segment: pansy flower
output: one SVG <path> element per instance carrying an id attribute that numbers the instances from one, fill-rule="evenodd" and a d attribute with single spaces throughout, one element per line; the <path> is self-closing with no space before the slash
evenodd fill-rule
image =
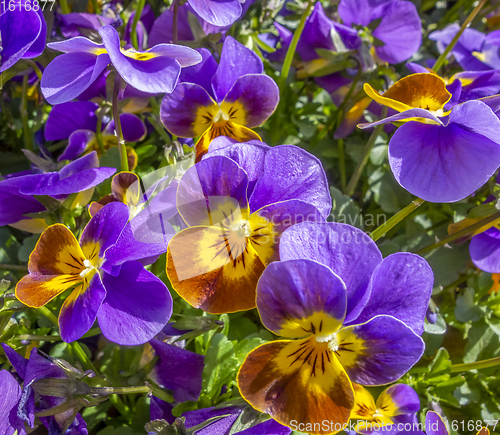
<path id="1" fill-rule="evenodd" d="M 500 165 L 500 121 L 493 111 L 483 102 L 475 100 L 456 105 L 449 112 L 444 109 L 451 97 L 444 80 L 434 74 L 418 73 L 402 78 L 381 95 L 366 83 L 364 87 L 366 94 L 377 102 L 395 110 L 400 113 L 372 123 L 360 124 L 359 127 L 364 128 L 392 122 L 403 123 L 394 134 L 389 143 L 389 162 L 393 173 L 399 184 L 411 193 L 427 201 L 436 202 L 454 202 L 465 198 L 486 183 Z"/>
<path id="2" fill-rule="evenodd" d="M 131 48 L 126 49 L 121 47 L 119 33 L 111 26 L 107 25 L 98 30 L 102 40 L 102 44 L 96 43 L 84 37 L 75 37 L 65 41 L 49 43 L 48 47 L 66 53 L 55 58 L 45 69 L 42 77 L 41 84 L 42 93 L 50 104 L 58 104 L 67 102 L 77 97 L 93 83 L 111 62 L 117 72 L 127 84 L 140 91 L 153 94 L 172 92 L 177 83 L 181 68 L 197 64 L 201 60 L 201 56 L 194 50 L 188 47 L 168 44 L 160 44 L 146 51 L 137 51 Z"/>
<path id="3" fill-rule="evenodd" d="M 11 3 L 5 2 L 0 5 L 0 74 L 15 64 L 18 60 L 36 58 L 44 52 L 47 35 L 47 27 L 41 8 L 36 11 L 32 9 L 30 0 L 24 0 L 15 4 L 14 10 L 10 10 Z"/>
<path id="4" fill-rule="evenodd" d="M 395 384 L 385 389 L 378 397 L 376 403 L 370 392 L 365 388 L 357 384 L 353 384 L 355 396 L 355 404 L 351 414 L 351 420 L 358 420 L 355 431 L 359 433 L 370 433 L 382 426 L 410 423 L 416 422 L 416 414 L 420 409 L 420 401 L 417 393 L 409 386 L 405 384 Z"/>
<path id="5" fill-rule="evenodd" d="M 383 259 L 375 243 L 363 232 L 348 225 L 331 223 L 300 223 L 284 231 L 280 243 L 280 262 L 271 263 L 262 274 L 257 287 L 257 308 L 264 326 L 283 339 L 263 344 L 248 355 L 238 374 L 238 386 L 243 397 L 256 409 L 268 413 L 280 423 L 287 425 L 292 421 L 312 423 L 310 433 L 328 433 L 340 431 L 348 421 L 355 404 L 352 382 L 364 385 L 383 385 L 396 381 L 420 359 L 424 349 L 424 343 L 420 337 L 423 331 L 424 320 L 433 285 L 432 271 L 424 259 L 413 254 L 397 253 Z M 320 425 L 326 419 L 330 420 L 330 428 Z"/>
<path id="6" fill-rule="evenodd" d="M 32 349 L 28 359 L 24 358 L 8 345 L 2 343 L 2 347 L 9 362 L 23 381 L 23 387 L 18 389 L 9 381 L 10 387 L 17 391 L 13 396 L 18 398 L 11 410 L 10 424 L 19 430 L 19 435 L 24 434 L 24 421 L 33 429 L 35 424 L 35 414 L 66 404 L 66 409 L 49 416 L 39 417 L 42 422 L 51 434 L 55 434 L 88 435 L 86 423 L 78 411 L 83 404 L 71 396 L 84 395 L 89 393 L 90 389 L 87 385 L 69 378 L 74 374 L 68 372 L 60 366 L 41 355 L 36 348 Z M 0 432 L 7 435 L 14 435 L 15 431 Z M 91 377 L 95 375 L 91 370 L 84 374 Z M 56 391 L 62 396 L 54 396 Z M 3 421 L 0 417 L 0 429 Z M 63 433 L 62 428 L 66 428 Z"/>
<path id="7" fill-rule="evenodd" d="M 243 14 L 243 8 L 242 4 L 244 4 L 246 0 L 229 0 L 221 2 L 217 0 L 188 0 L 189 4 L 198 15 L 204 20 L 213 25 L 222 27 L 231 25 Z M 252 2 L 247 0 L 247 4 Z"/>
<path id="8" fill-rule="evenodd" d="M 0 181 L 0 226 L 10 225 L 19 229 L 36 233 L 40 233 L 47 228 L 44 216 L 35 214 L 45 212 L 46 208 L 34 197 L 47 195 L 62 202 L 71 194 L 78 193 L 71 206 L 82 206 L 87 204 L 91 199 L 94 187 L 110 177 L 116 172 L 115 168 L 99 167 L 99 162 L 96 153 L 93 152 L 68 164 L 58 171 L 52 172 L 36 173 L 17 176 Z"/>
<path id="9" fill-rule="evenodd" d="M 466 28 L 452 49 L 450 54 L 452 54 L 457 62 L 464 70 L 473 71 L 482 71 L 500 68 L 500 31 L 496 31 L 492 32 L 487 35 L 473 28 Z M 448 26 L 442 30 L 438 30 L 433 32 L 429 35 L 429 39 L 436 41 L 439 52 L 443 53 L 446 48 L 460 29 L 460 25 L 455 23 Z"/>
<path id="10" fill-rule="evenodd" d="M 393 64 L 399 63 L 409 59 L 420 48 L 422 41 L 422 23 L 415 6 L 411 1 L 391 0 L 385 0 L 373 2 L 368 0 L 341 0 L 338 7 L 338 13 L 345 25 L 352 26 L 360 26 L 369 39 L 373 40 L 372 46 L 375 53 L 381 60 Z"/>
<path id="11" fill-rule="evenodd" d="M 218 136 L 227 136 L 242 142 L 261 138 L 251 128 L 259 126 L 271 116 L 279 102 L 279 91 L 275 82 L 268 76 L 263 73 L 263 62 L 254 52 L 228 36 L 223 45 L 219 66 L 207 49 L 200 49 L 203 61 L 194 67 L 186 68 L 182 71 L 179 84 L 172 93 L 165 96 L 162 102 L 160 115 L 163 123 L 169 132 L 180 137 L 200 137 L 196 145 L 196 153 L 198 161 L 205 154 L 211 141 Z"/>
<path id="12" fill-rule="evenodd" d="M 49 114 L 45 127 L 45 140 L 54 141 L 68 139 L 68 144 L 57 161 L 71 160 L 95 150 L 100 157 L 100 149 L 97 136 L 97 117 L 95 113 L 100 106 L 92 102 L 82 101 L 78 102 L 69 102 L 54 106 Z M 126 142 L 137 142 L 143 140 L 146 135 L 146 127 L 144 123 L 138 116 L 131 113 L 121 113 L 120 118 L 123 137 Z M 101 126 L 100 139 L 105 150 L 117 145 L 117 138 L 114 132 L 115 128 L 114 119 Z M 133 148 L 127 146 L 127 152 L 129 163 L 129 167 L 133 169 L 137 164 L 138 158 Z"/>
<path id="13" fill-rule="evenodd" d="M 178 294 L 193 306 L 211 313 L 221 313 L 247 310 L 255 307 L 255 292 L 257 281 L 267 264 L 279 259 L 278 250 L 280 236 L 286 228 L 303 221 L 323 221 L 330 211 L 331 203 L 326 177 L 318 160 L 303 150 L 292 145 L 284 145 L 271 148 L 262 143 L 232 144 L 213 150 L 201 161 L 186 171 L 179 184 L 177 195 L 177 205 L 180 214 L 189 227 L 176 234 L 170 242 L 167 254 L 167 275 Z M 228 141 L 221 138 L 218 142 Z"/>
<path id="14" fill-rule="evenodd" d="M 86 333 L 97 319 L 105 337 L 119 344 L 130 345 L 141 344 L 153 338 L 168 323 L 172 310 L 172 299 L 165 285 L 137 261 L 158 254 L 156 244 L 140 244 L 126 241 L 134 236 L 128 228 L 129 211 L 124 203 L 111 203 L 99 210 L 86 226 L 78 241 L 68 228 L 60 224 L 52 225 L 44 231 L 30 257 L 28 268 L 29 273 L 19 281 L 16 287 L 16 297 L 30 307 L 42 307 L 57 296 L 71 289 L 62 306 L 59 318 L 61 338 L 68 343 L 76 340 Z M 121 249 L 113 249 L 118 244 Z"/>

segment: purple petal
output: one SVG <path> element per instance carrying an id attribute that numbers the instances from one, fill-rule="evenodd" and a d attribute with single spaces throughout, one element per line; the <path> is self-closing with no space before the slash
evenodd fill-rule
<path id="1" fill-rule="evenodd" d="M 0 73 L 6 70 L 12 66 L 21 58 L 26 54 L 40 34 L 42 29 L 42 22 L 39 15 L 33 11 L 27 11 L 23 8 L 12 11 L 8 10 L 0 14 L 0 39 L 2 46 L 0 65 Z"/>
<path id="2" fill-rule="evenodd" d="M 489 273 L 500 273 L 500 230 L 493 227 L 484 232 L 473 237 L 469 245 L 471 259 L 478 268 Z"/>
<path id="3" fill-rule="evenodd" d="M 67 102 L 77 97 L 93 83 L 110 62 L 110 57 L 106 54 L 101 54 L 97 56 L 95 54 L 76 52 L 71 52 L 57 57 L 45 68 L 40 85 L 44 96 L 50 104 L 58 104 Z"/>
<path id="4" fill-rule="evenodd" d="M 401 321 L 389 316 L 378 316 L 361 325 L 350 326 L 342 329 L 338 334 L 349 339 L 351 343 L 350 347 L 354 347 L 354 352 L 340 352 L 339 360 L 346 370 L 351 380 L 362 385 L 382 385 L 396 381 L 408 371 L 422 356 L 425 346 L 423 340 Z"/>
<path id="5" fill-rule="evenodd" d="M 263 74 L 263 63 L 256 53 L 243 45 L 230 36 L 228 36 L 225 41 L 222 50 L 220 64 L 212 80 L 212 85 L 216 99 L 219 103 L 224 99 L 238 78 L 247 74 Z M 211 0 L 205 0 L 212 4 Z"/>
<path id="6" fill-rule="evenodd" d="M 238 216 L 248 208 L 246 195 L 248 180 L 246 173 L 231 159 L 220 156 L 213 156 L 203 160 L 187 170 L 180 181 L 177 196 L 177 201 L 179 212 L 188 225 L 213 225 L 231 215 Z M 225 217 L 221 215 L 220 210 L 224 213 Z"/>
<path id="7" fill-rule="evenodd" d="M 110 26 L 103 26 L 99 31 L 112 63 L 124 81 L 134 88 L 144 92 L 155 94 L 160 93 L 171 93 L 174 89 L 180 73 L 181 66 L 188 66 L 193 65 L 201 61 L 201 56 L 193 49 L 177 45 L 161 44 L 154 47 L 143 54 L 139 52 L 130 51 L 130 56 L 126 56 L 120 48 L 120 38 L 116 30 Z M 146 60 L 141 60 L 131 57 L 136 53 L 140 56 L 154 55 L 155 56 Z"/>
<path id="8" fill-rule="evenodd" d="M 82 247 L 88 244 L 98 243 L 99 249 L 99 258 L 105 257 L 106 250 L 116 242 L 128 220 L 129 216 L 129 212 L 128 208 L 125 204 L 118 202 L 111 202 L 103 207 L 94 215 L 85 228 L 80 238 L 80 244 Z"/>
<path id="9" fill-rule="evenodd" d="M 92 142 L 96 141 L 96 135 L 93 131 L 87 130 L 77 130 L 72 133 L 69 138 L 68 145 L 64 150 L 62 154 L 58 157 L 57 161 L 72 160 L 77 158 L 83 154 L 87 150 L 89 146 Z"/>
<path id="10" fill-rule="evenodd" d="M 198 354 L 154 339 L 150 343 L 156 354 L 160 358 L 153 370 L 152 375 L 156 383 L 174 392 L 174 397 L 177 402 L 181 402 L 189 400 L 197 400 L 202 388 L 202 374 L 204 366 L 204 357 Z"/>
<path id="11" fill-rule="evenodd" d="M 368 290 L 370 297 L 359 317 L 353 318 L 349 322 L 363 323 L 378 315 L 389 315 L 403 322 L 419 335 L 423 334 L 425 316 L 431 295 L 434 281 L 433 272 L 426 260 L 416 255 L 408 253 L 397 253 L 389 256 L 380 263 L 373 273 Z"/>
<path id="12" fill-rule="evenodd" d="M 264 172 L 264 167 L 265 155 L 271 148 L 265 143 L 257 141 L 250 141 L 246 143 L 234 143 L 234 139 L 221 136 L 214 139 L 210 144 L 208 155 L 204 155 L 204 159 L 213 156 L 222 156 L 227 157 L 235 161 L 247 173 L 248 179 L 248 189 L 247 194 L 249 197 L 252 193 L 256 183 Z"/>
<path id="13" fill-rule="evenodd" d="M 170 424 L 174 423 L 176 417 L 173 416 L 171 411 L 175 405 L 164 401 L 152 395 L 150 402 L 150 420 L 162 419 L 166 420 Z M 149 434 L 157 435 L 153 432 Z"/>
<path id="14" fill-rule="evenodd" d="M 242 431 L 236 433 L 239 435 L 288 435 L 292 432 L 291 428 L 285 426 L 270 418 L 269 420 L 251 427 Z"/>
<path id="15" fill-rule="evenodd" d="M 382 260 L 382 256 L 376 244 L 362 231 L 349 225 L 337 223 L 302 223 L 289 228 L 283 233 L 280 243 L 280 257 L 282 261 L 287 260 L 305 258 L 314 260 L 327 266 L 342 279 L 346 286 L 348 297 L 346 323 L 358 316 L 368 300 L 370 294 L 368 288 L 372 274 Z"/>
<path id="16" fill-rule="evenodd" d="M 24 423 L 16 416 L 16 407 L 21 397 L 21 389 L 18 383 L 10 373 L 6 370 L 2 370 L 0 373 L 0 386 L 2 390 L 2 394 L 0 396 L 0 433 L 7 435 L 14 435 L 17 429 L 19 435 L 26 434 L 24 427 Z"/>
<path id="17" fill-rule="evenodd" d="M 31 196 L 22 194 L 20 193 L 19 189 L 27 183 L 31 183 L 31 179 L 37 175 L 26 175 L 21 177 L 16 177 L 0 181 L 0 226 L 12 224 L 24 219 L 28 219 L 23 214 L 33 213 L 37 213 L 45 210 L 45 207 L 38 201 Z"/>
<path id="18" fill-rule="evenodd" d="M 329 215 L 332 203 L 326 176 L 319 159 L 300 148 L 292 145 L 281 145 L 271 149 L 266 154 L 263 174 L 257 182 L 249 201 L 252 212 L 269 204 L 290 199 L 300 199 L 315 206 L 325 217 Z"/>
<path id="19" fill-rule="evenodd" d="M 425 425 L 426 429 L 426 435 L 449 435 L 449 432 L 441 417 L 437 413 L 433 411 L 428 411 L 426 415 Z"/>
<path id="20" fill-rule="evenodd" d="M 32 175 L 29 182 L 20 188 L 20 192 L 29 195 L 48 195 L 52 196 L 65 195 L 82 191 L 96 186 L 106 179 L 110 177 L 116 172 L 116 168 L 99 168 L 97 156 L 96 152 L 92 152 L 70 163 L 64 167 L 58 172 Z"/>
<path id="21" fill-rule="evenodd" d="M 120 119 L 122 130 L 123 137 L 126 142 L 138 142 L 144 139 L 147 132 L 146 127 L 143 120 L 136 115 L 131 113 L 120 113 Z M 106 127 L 105 131 L 114 136 L 115 124 L 113 119 Z"/>
<path id="22" fill-rule="evenodd" d="M 106 291 L 103 286 L 99 273 L 95 273 L 90 282 L 87 288 L 83 288 L 83 285 L 79 286 L 71 292 L 62 305 L 59 317 L 59 322 L 61 337 L 64 341 L 69 343 L 79 339 L 87 332 L 88 332 L 96 320 L 97 312 L 103 301 L 106 295 Z"/>
<path id="23" fill-rule="evenodd" d="M 188 0 L 189 4 L 193 9 L 202 19 L 215 26 L 228 26 L 234 23 L 242 14 L 242 7 L 239 0 Z"/>
<path id="24" fill-rule="evenodd" d="M 209 107 L 215 104 L 214 100 L 210 96 L 205 89 L 196 84 L 180 83 L 171 94 L 167 94 L 162 100 L 160 114 L 161 119 L 168 131 L 177 136 L 184 137 L 195 137 L 203 133 L 197 130 L 195 124 L 197 117 L 198 110 L 202 107 Z"/>
<path id="25" fill-rule="evenodd" d="M 166 10 L 157 18 L 152 27 L 149 37 L 149 46 L 152 47 L 155 45 L 162 43 L 173 43 L 173 38 L 172 31 L 173 13 L 172 8 Z M 189 5 L 185 4 L 178 8 L 178 39 L 181 41 L 191 41 L 195 39 L 192 32 L 188 21 Z"/>
<path id="26" fill-rule="evenodd" d="M 37 37 L 27 51 L 21 56 L 28 59 L 35 58 L 41 55 L 44 51 L 46 46 L 47 38 L 47 24 L 44 17 L 43 11 L 39 8 L 36 12 L 39 18 L 41 23 L 40 31 Z M 20 15 L 16 15 L 16 19 Z M 26 1 L 27 4 L 29 0 Z M 22 29 L 25 31 L 27 29 Z"/>
<path id="27" fill-rule="evenodd" d="M 104 48 L 105 45 L 94 42 L 87 38 L 80 36 L 62 41 L 48 43 L 47 46 L 52 49 L 65 53 L 86 53 L 96 55 L 100 54 Z"/>
<path id="28" fill-rule="evenodd" d="M 198 50 L 203 59 L 199 64 L 182 69 L 179 82 L 193 83 L 203 87 L 212 98 L 215 98 L 212 88 L 212 79 L 216 72 L 218 65 L 210 51 L 205 48 L 201 48 Z"/>
<path id="29" fill-rule="evenodd" d="M 319 57 L 315 50 L 319 48 L 330 50 L 335 50 L 330 34 L 333 28 L 333 23 L 326 15 L 320 2 L 317 2 L 314 7 L 313 11 L 307 21 L 297 46 L 297 51 L 303 61 L 309 61 Z"/>
<path id="30" fill-rule="evenodd" d="M 399 63 L 408 59 L 419 50 L 422 42 L 422 28 L 421 21 L 416 8 L 414 4 L 408 1 L 403 1 L 395 0 L 384 5 L 373 18 L 381 18 L 381 22 L 373 32 L 373 36 L 381 41 L 386 45 L 374 47 L 376 54 L 383 60 L 390 63 Z"/>
<path id="31" fill-rule="evenodd" d="M 111 24 L 115 22 L 115 18 L 102 16 L 84 12 L 82 13 L 72 12 L 74 13 L 63 14 L 59 14 L 58 17 L 61 21 L 60 28 L 64 37 L 69 38 L 80 35 L 80 29 L 98 30 L 105 25 Z"/>
<path id="32" fill-rule="evenodd" d="M 172 315 L 172 299 L 168 290 L 162 281 L 149 272 L 145 270 L 139 262 L 130 262 L 123 265 L 118 276 L 114 277 L 108 274 L 103 274 L 103 283 L 107 293 L 106 297 L 98 312 L 98 321 L 104 336 L 111 341 L 121 345 L 138 345 L 149 341 L 162 330 Z"/>
<path id="33" fill-rule="evenodd" d="M 344 24 L 349 26 L 356 25 L 367 26 L 372 21 L 372 17 L 375 8 L 388 2 L 388 0 L 341 0 L 338 7 L 338 13 Z"/>
<path id="34" fill-rule="evenodd" d="M 380 408 L 379 404 L 393 402 L 395 407 L 394 412 L 396 417 L 403 414 L 417 413 L 420 409 L 420 402 L 418 394 L 409 385 L 403 384 L 395 384 L 384 390 L 377 400 L 377 407 Z"/>
<path id="35" fill-rule="evenodd" d="M 95 133 L 97 124 L 97 118 L 95 113 L 99 106 L 95 103 L 87 101 L 71 102 L 55 105 L 49 114 L 45 127 L 45 139 L 48 141 L 53 141 L 70 138 L 71 133 L 77 130 L 89 130 Z"/>
<path id="36" fill-rule="evenodd" d="M 451 113 L 448 125 L 444 127 L 413 122 L 406 123 L 395 132 L 389 144 L 389 161 L 397 182 L 411 193 L 429 202 L 453 202 L 463 199 L 485 184 L 500 165 L 500 121 L 492 111 L 485 104 L 478 101 L 470 101 L 455 107 Z"/>
<path id="37" fill-rule="evenodd" d="M 223 103 L 230 104 L 236 103 L 241 105 L 244 112 L 245 124 L 246 127 L 253 128 L 262 124 L 274 113 L 279 101 L 279 89 L 274 80 L 268 76 L 261 74 L 249 74 L 238 78 L 224 99 Z"/>
<path id="38" fill-rule="evenodd" d="M 339 328 L 345 317 L 347 302 L 347 295 L 345 285 L 330 269 L 314 261 L 302 259 L 276 262 L 270 264 L 264 271 L 258 283 L 257 290 L 257 306 L 262 322 L 266 328 L 278 335 L 295 338 L 302 337 L 309 333 L 321 335 L 331 334 Z M 295 326 L 300 324 L 307 324 L 306 330 L 301 326 Z M 320 316 L 316 319 L 312 319 L 313 315 Z"/>
<path id="39" fill-rule="evenodd" d="M 9 362 L 13 367 L 21 378 L 23 381 L 26 377 L 26 372 L 28 360 L 22 356 L 13 349 L 8 345 L 2 342 L 2 347 L 7 358 Z"/>

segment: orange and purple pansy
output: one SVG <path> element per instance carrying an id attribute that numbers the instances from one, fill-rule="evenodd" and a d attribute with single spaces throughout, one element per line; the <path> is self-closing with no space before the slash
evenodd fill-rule
<path id="1" fill-rule="evenodd" d="M 128 228 L 129 211 L 125 204 L 115 202 L 107 205 L 97 212 L 86 226 L 78 240 L 68 228 L 60 224 L 52 225 L 44 231 L 30 257 L 28 267 L 29 274 L 21 279 L 16 286 L 16 297 L 30 307 L 41 307 L 59 295 L 71 289 L 62 306 L 59 317 L 59 326 L 62 339 L 67 342 L 77 340 L 89 330 L 97 318 L 104 336 L 118 344 L 131 345 L 144 343 L 154 337 L 168 323 L 172 310 L 172 300 L 166 286 L 156 277 L 145 269 L 139 260 L 159 254 L 156 244 L 139 244 L 135 241 L 128 243 L 122 239 L 132 237 Z M 111 249 L 119 243 L 124 249 Z M 167 247 L 163 243 L 163 253 Z"/>
<path id="2" fill-rule="evenodd" d="M 360 124 L 360 129 L 393 122 L 402 124 L 393 135 L 389 143 L 389 161 L 393 174 L 400 185 L 411 193 L 427 201 L 434 202 L 453 202 L 463 199 L 485 184 L 500 166 L 500 121 L 486 101 L 474 100 L 455 105 L 448 112 L 445 107 L 453 95 L 446 89 L 446 82 L 435 74 L 417 73 L 400 79 L 383 94 L 376 91 L 366 82 L 364 88 L 369 97 L 381 104 L 393 109 L 399 113 L 372 123 Z"/>
<path id="3" fill-rule="evenodd" d="M 223 45 L 219 66 L 208 50 L 200 49 L 203 60 L 197 65 L 182 70 L 179 84 L 172 93 L 165 96 L 162 102 L 160 115 L 163 123 L 169 132 L 181 138 L 200 137 L 195 147 L 198 161 L 207 151 L 210 141 L 219 136 L 227 136 L 242 142 L 261 138 L 251 129 L 265 122 L 273 113 L 279 101 L 279 90 L 273 79 L 263 73 L 263 62 L 256 54 L 228 35 Z"/>
<path id="4" fill-rule="evenodd" d="M 283 233 L 280 243 L 280 262 L 271 263 L 262 274 L 257 287 L 257 308 L 264 326 L 277 335 L 284 338 L 261 345 L 248 355 L 238 374 L 238 383 L 241 394 L 256 409 L 268 413 L 281 424 L 289 425 L 294 421 L 313 423 L 311 433 L 331 433 L 320 424 L 327 417 L 341 430 L 343 425 L 348 422 L 355 404 L 353 382 L 363 385 L 383 385 L 396 381 L 420 359 L 425 346 L 421 337 L 426 311 L 432 290 L 433 274 L 428 264 L 422 258 L 412 254 L 398 253 L 383 259 L 375 243 L 363 232 L 347 225 L 330 223 L 300 223 L 289 228 Z"/>
<path id="5" fill-rule="evenodd" d="M 228 145 L 213 150 L 200 162 L 188 169 L 180 181 L 177 193 L 177 205 L 180 215 L 189 226 L 174 236 L 170 242 L 167 254 L 167 273 L 174 289 L 193 306 L 211 313 L 224 313 L 251 309 L 255 307 L 255 290 L 257 282 L 267 264 L 279 259 L 278 250 L 280 236 L 286 228 L 303 221 L 324 221 L 330 210 L 331 199 L 325 174 L 318 160 L 300 148 L 288 144 L 271 148 L 262 143 L 228 144 L 228 138 L 220 138 L 212 145 L 223 144 Z"/>

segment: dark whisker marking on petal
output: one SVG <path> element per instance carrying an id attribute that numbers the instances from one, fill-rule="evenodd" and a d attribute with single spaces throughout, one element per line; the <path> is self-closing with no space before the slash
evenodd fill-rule
<path id="1" fill-rule="evenodd" d="M 82 265 L 80 266 L 84 267 L 84 264 L 72 254 L 70 252 L 69 254 L 73 259 L 73 260 L 77 262 L 77 264 Z"/>
<path id="2" fill-rule="evenodd" d="M 312 334 L 315 334 L 316 333 L 316 329 L 312 321 L 311 323 L 310 321 Z"/>
<path id="3" fill-rule="evenodd" d="M 306 352 L 307 352 L 308 348 L 307 345 L 306 347 L 301 354 L 299 354 L 296 358 L 290 365 L 291 366 L 300 359 L 302 355 Z"/>
<path id="4" fill-rule="evenodd" d="M 307 348 L 307 343 L 304 343 L 304 344 L 300 346 L 297 350 L 287 356 L 288 357 L 290 357 L 304 349 L 306 346 Z"/>
<path id="5" fill-rule="evenodd" d="M 309 354 L 308 354 L 304 360 L 303 364 L 307 363 L 308 360 L 311 355 L 314 351 L 314 347 Z"/>
<path id="6" fill-rule="evenodd" d="M 317 353 L 315 356 L 315 358 L 313 364 L 312 373 L 311 371 L 311 376 L 316 376 L 315 371 L 316 367 L 316 363 L 318 355 Z"/>
<path id="7" fill-rule="evenodd" d="M 323 331 L 322 330 L 322 326 L 323 320 L 321 320 L 319 327 L 319 332 Z"/>
<path id="8" fill-rule="evenodd" d="M 329 351 L 328 350 L 325 352 L 329 363 L 330 362 L 331 362 L 329 355 Z"/>
<path id="9" fill-rule="evenodd" d="M 65 264 L 69 266 L 78 270 L 82 269 L 81 268 L 70 263 L 66 262 L 64 262 Z"/>
<path id="10" fill-rule="evenodd" d="M 321 354 L 322 362 L 322 372 L 324 375 L 325 371 L 324 358 L 324 353 Z"/>

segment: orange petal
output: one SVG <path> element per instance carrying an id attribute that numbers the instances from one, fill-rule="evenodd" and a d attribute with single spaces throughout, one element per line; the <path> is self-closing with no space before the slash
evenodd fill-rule
<path id="1" fill-rule="evenodd" d="M 266 413 L 282 424 L 292 427 L 303 424 L 298 430 L 314 434 L 323 434 L 341 431 L 349 420 L 349 416 L 354 404 L 354 393 L 348 376 L 326 343 L 317 343 L 315 338 L 293 341 L 286 340 L 267 343 L 253 350 L 246 358 L 238 374 L 238 385 L 243 398 L 255 408 Z"/>
<path id="2" fill-rule="evenodd" d="M 442 110 L 444 106 L 451 98 L 451 94 L 447 91 L 445 81 L 435 74 L 421 73 L 417 73 L 405 77 L 399 80 L 382 95 L 376 91 L 367 83 L 364 84 L 364 89 L 368 96 L 377 102 L 401 112 L 414 108 L 420 108 L 432 111 Z"/>
<path id="3" fill-rule="evenodd" d="M 202 309 L 207 312 L 217 314 L 247 310 L 255 307 L 255 292 L 257 281 L 265 268 L 254 249 L 247 241 L 245 235 L 235 231 L 228 232 L 220 227 L 204 227 L 198 226 L 186 229 L 175 235 L 169 244 L 167 255 L 167 274 L 174 288 L 180 296 L 193 306 Z"/>

